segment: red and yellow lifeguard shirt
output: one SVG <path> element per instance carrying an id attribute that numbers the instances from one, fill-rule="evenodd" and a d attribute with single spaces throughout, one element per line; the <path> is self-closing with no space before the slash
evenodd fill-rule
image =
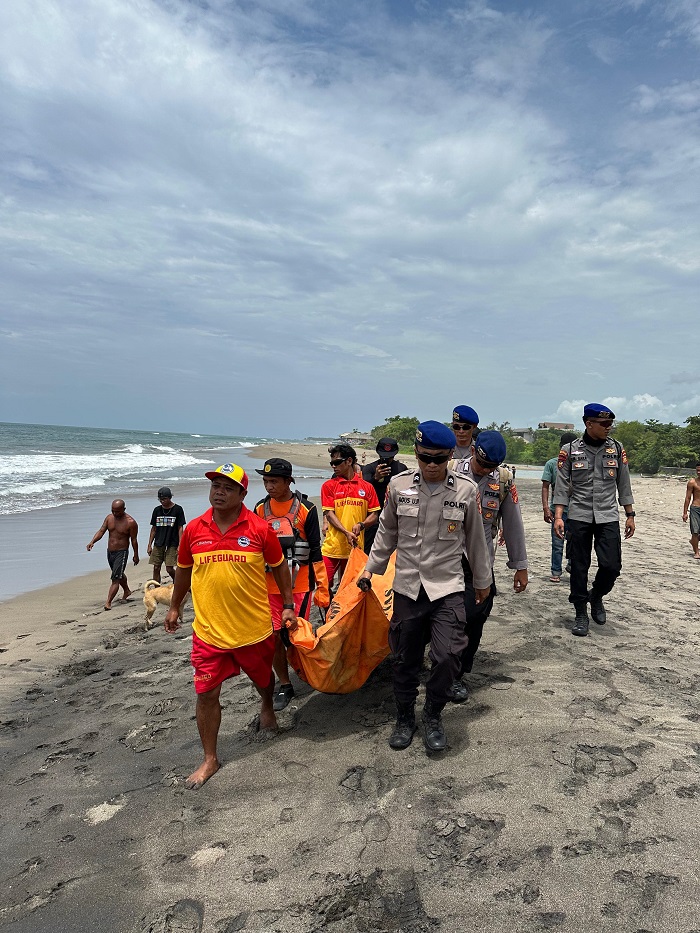
<path id="1" fill-rule="evenodd" d="M 278 566 L 284 561 L 279 541 L 267 523 L 243 505 L 237 520 L 223 535 L 214 521 L 212 509 L 189 523 L 185 528 L 178 550 L 178 567 L 192 567 L 192 594 L 195 613 L 194 631 L 202 641 L 219 648 L 234 648 L 259 643 L 271 634 L 272 626 L 265 575 L 265 565 Z"/>
<path id="2" fill-rule="evenodd" d="M 299 566 L 293 584 L 293 593 L 307 593 L 309 589 L 309 568 L 308 564 Z M 299 505 L 294 525 L 303 540 L 307 540 L 305 525 L 310 509 L 302 500 Z M 295 499 L 282 502 L 278 502 L 270 497 L 269 504 L 272 515 L 277 518 L 282 518 L 290 512 Z M 266 572 L 266 581 L 268 593 L 274 595 L 279 595 L 280 591 L 272 574 Z M 262 518 L 270 528 L 269 524 L 264 518 L 264 500 L 255 506 L 256 514 Z"/>
<path id="3" fill-rule="evenodd" d="M 381 508 L 374 487 L 357 474 L 348 480 L 338 477 L 334 477 L 323 484 L 321 490 L 321 503 L 323 511 L 332 510 L 345 529 L 350 530 L 356 523 L 364 521 L 370 512 L 379 512 Z M 343 559 L 349 557 L 351 549 L 344 534 L 330 524 L 321 550 L 324 556 Z M 362 550 L 364 543 L 364 531 L 359 536 L 358 545 Z"/>

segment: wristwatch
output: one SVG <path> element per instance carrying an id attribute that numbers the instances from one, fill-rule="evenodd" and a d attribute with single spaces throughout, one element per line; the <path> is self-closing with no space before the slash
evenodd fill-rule
<path id="1" fill-rule="evenodd" d="M 360 522 L 358 523 L 362 531 L 363 530 L 365 529 L 365 524 L 362 522 Z"/>
<path id="2" fill-rule="evenodd" d="M 625 513 L 626 518 L 632 517 L 633 518 L 634 518 L 636 514 L 635 511 L 631 511 Z"/>
<path id="3" fill-rule="evenodd" d="M 292 611 L 295 607 L 294 604 L 283 604 L 283 609 L 288 610 L 286 609 L 291 609 Z"/>

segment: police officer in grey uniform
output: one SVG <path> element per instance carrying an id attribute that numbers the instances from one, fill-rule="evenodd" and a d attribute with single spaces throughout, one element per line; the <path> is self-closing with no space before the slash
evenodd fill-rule
<path id="1" fill-rule="evenodd" d="M 453 408 L 451 426 L 457 441 L 454 454 L 455 463 L 471 456 L 471 450 L 474 432 L 478 428 L 479 418 L 478 414 L 472 407 L 465 405 L 458 405 Z"/>
<path id="2" fill-rule="evenodd" d="M 476 484 L 446 468 L 455 447 L 454 432 L 434 420 L 421 423 L 416 432 L 415 451 L 420 469 L 401 473 L 391 479 L 378 531 L 364 571 L 357 585 L 366 590 L 373 573 L 384 573 L 392 553 L 396 551 L 393 614 L 389 632 L 395 697 L 398 711 L 396 726 L 388 742 L 394 750 L 408 747 L 416 730 L 415 705 L 426 642 L 430 642 L 431 671 L 426 686 L 426 699 L 422 717 L 425 729 L 424 740 L 428 752 L 444 750 L 447 741 L 440 717 L 460 668 L 461 656 L 467 645 L 462 554 L 466 551 L 473 574 L 476 602 L 487 599 L 492 578 L 490 557 L 477 504 Z"/>
<path id="3" fill-rule="evenodd" d="M 477 484 L 486 542 L 489 551 L 492 568 L 495 557 L 495 541 L 499 516 L 501 518 L 508 556 L 507 566 L 514 571 L 513 586 L 516 593 L 524 592 L 528 584 L 528 563 L 523 522 L 515 483 L 511 482 L 504 498 L 500 501 L 501 485 L 499 467 L 506 457 L 506 442 L 498 431 L 481 431 L 474 443 L 471 457 L 460 462 L 455 469 L 457 473 L 467 476 Z M 465 579 L 465 604 L 469 644 L 463 653 L 459 677 L 453 684 L 451 697 L 454 702 L 462 702 L 468 698 L 468 690 L 461 678 L 472 669 L 473 661 L 481 639 L 484 625 L 490 615 L 496 590 L 493 572 L 489 597 L 477 604 L 474 597 L 473 574 L 466 554 L 463 559 Z"/>
<path id="4" fill-rule="evenodd" d="M 571 568 L 569 601 L 574 604 L 576 615 L 572 634 L 586 637 L 589 628 L 588 601 L 591 606 L 591 615 L 597 624 L 604 624 L 607 620 L 602 598 L 611 591 L 622 567 L 618 498 L 626 513 L 625 540 L 633 536 L 635 529 L 635 516 L 627 456 L 623 447 L 610 436 L 616 415 L 607 407 L 596 402 L 584 406 L 583 419 L 586 428 L 583 437 L 564 446 L 559 452 L 557 478 L 553 499 L 555 507 L 554 531 L 560 538 L 564 537 L 563 511 L 568 507 L 567 532 Z M 592 546 L 594 546 L 598 562 L 598 569 L 590 592 L 588 588 L 588 571 L 590 567 Z"/>

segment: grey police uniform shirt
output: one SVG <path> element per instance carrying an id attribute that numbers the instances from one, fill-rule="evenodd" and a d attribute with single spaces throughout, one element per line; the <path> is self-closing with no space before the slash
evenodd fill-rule
<path id="1" fill-rule="evenodd" d="M 465 475 L 476 484 L 480 498 L 483 523 L 486 541 L 491 557 L 492 566 L 495 559 L 495 542 L 492 530 L 500 513 L 508 557 L 507 567 L 516 571 L 528 568 L 528 563 L 522 514 L 513 482 L 510 491 L 501 503 L 499 498 L 500 488 L 499 468 L 484 476 L 478 476 L 471 472 L 471 458 L 460 462 L 456 470 L 460 474 Z"/>
<path id="2" fill-rule="evenodd" d="M 492 576 L 490 556 L 483 533 L 483 527 L 476 500 L 477 491 L 474 483 L 448 470 L 447 477 L 432 490 L 428 489 L 420 471 L 409 470 L 391 478 L 377 533 L 365 569 L 380 574 L 385 571 L 392 553 L 396 549 L 395 591 L 416 600 L 422 585 L 429 599 L 433 601 L 450 594 L 464 591 L 464 575 L 462 567 L 462 554 L 466 553 L 473 573 L 475 589 L 490 588 Z"/>
<path id="3" fill-rule="evenodd" d="M 568 520 L 602 524 L 619 521 L 618 497 L 621 505 L 633 505 L 633 498 L 627 457 L 623 447 L 609 438 L 599 447 L 588 446 L 582 437 L 561 448 L 558 460 L 557 477 L 553 499 L 554 505 L 568 507 Z"/>

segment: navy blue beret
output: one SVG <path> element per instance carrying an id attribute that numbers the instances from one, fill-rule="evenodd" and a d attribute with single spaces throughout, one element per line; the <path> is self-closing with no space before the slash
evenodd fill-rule
<path id="1" fill-rule="evenodd" d="M 583 412 L 583 418 L 585 419 L 589 418 L 614 419 L 616 415 L 608 408 L 610 407 L 597 403 L 590 403 L 585 405 Z"/>
<path id="2" fill-rule="evenodd" d="M 433 420 L 420 423 L 416 431 L 416 443 L 426 448 L 432 449 L 451 450 L 456 446 L 456 438 L 453 432 L 443 424 Z"/>
<path id="3" fill-rule="evenodd" d="M 469 406 L 463 405 L 454 406 L 452 418 L 453 422 L 457 423 L 462 422 L 478 425 L 479 417 L 475 410 Z"/>
<path id="4" fill-rule="evenodd" d="M 506 456 L 506 443 L 503 437 L 498 431 L 487 430 L 480 432 L 475 442 L 475 450 L 480 458 L 490 463 L 499 464 L 505 460 Z"/>

